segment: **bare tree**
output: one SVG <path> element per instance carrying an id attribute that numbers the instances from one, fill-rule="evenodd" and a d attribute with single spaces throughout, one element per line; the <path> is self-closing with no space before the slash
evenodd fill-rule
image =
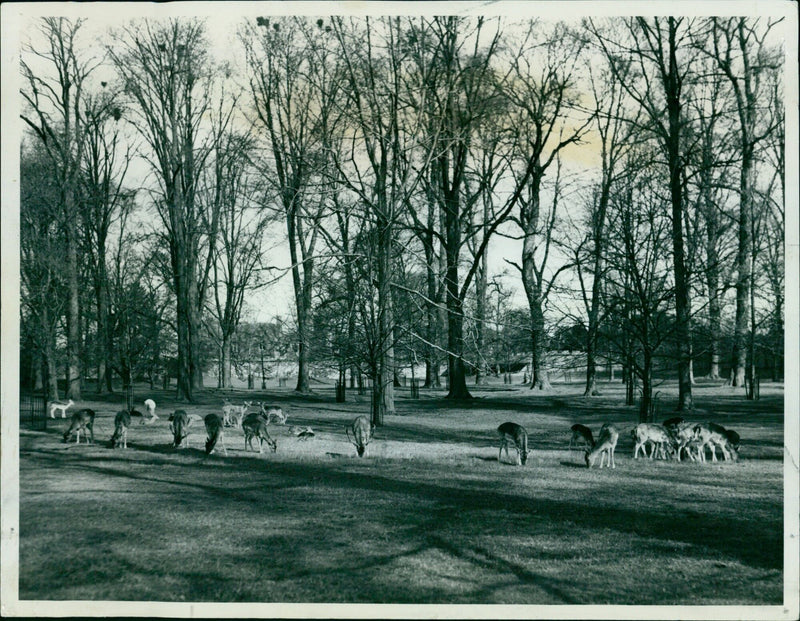
<path id="1" fill-rule="evenodd" d="M 195 19 L 172 19 L 163 23 L 150 20 L 141 20 L 114 32 L 108 52 L 124 84 L 125 91 L 134 103 L 131 120 L 150 148 L 147 160 L 158 182 L 155 201 L 170 252 L 171 272 L 176 299 L 178 347 L 178 392 L 184 399 L 192 401 L 195 389 L 202 388 L 202 371 L 199 350 L 202 311 L 208 285 L 215 231 L 206 224 L 215 219 L 202 214 L 203 205 L 197 199 L 199 176 L 212 149 L 211 138 L 203 133 L 202 125 L 209 110 L 213 71 L 208 57 L 204 23 Z M 205 248 L 205 258 L 201 254 L 201 248 Z"/>
<path id="2" fill-rule="evenodd" d="M 549 389 L 550 383 L 544 360 L 547 346 L 543 308 L 548 287 L 544 279 L 556 215 L 557 198 L 553 201 L 547 214 L 542 214 L 541 201 L 542 183 L 547 170 L 564 148 L 580 141 L 591 119 L 569 118 L 577 106 L 577 92 L 574 88 L 583 41 L 561 24 L 544 31 L 542 26 L 531 20 L 526 34 L 512 63 L 513 79 L 506 93 L 518 113 L 514 115 L 514 121 L 520 136 L 519 155 L 526 173 L 530 170 L 529 179 L 518 183 L 526 189 L 521 193 L 519 217 L 515 219 L 522 231 L 523 241 L 521 272 L 531 316 L 532 366 L 531 388 Z"/>
<path id="3" fill-rule="evenodd" d="M 269 147 L 270 167 L 275 176 L 275 185 L 287 230 L 298 327 L 298 352 L 299 364 L 296 390 L 303 393 L 309 392 L 309 343 L 315 258 L 322 220 L 327 205 L 325 195 L 318 191 L 322 180 L 320 169 L 326 160 L 325 147 L 325 132 L 329 131 L 338 90 L 333 62 L 324 51 L 326 39 L 332 38 L 322 27 L 302 18 L 257 18 L 255 25 L 248 24 L 242 32 L 250 75 L 249 84 L 258 120 L 266 134 Z"/>
<path id="4" fill-rule="evenodd" d="M 76 400 L 81 399 L 81 360 L 80 301 L 78 254 L 80 220 L 76 204 L 81 165 L 86 144 L 85 89 L 92 73 L 101 61 L 81 53 L 77 45 L 83 20 L 72 21 L 66 18 L 48 17 L 40 21 L 40 33 L 47 40 L 42 49 L 27 45 L 24 55 L 43 61 L 46 68 L 38 75 L 23 56 L 21 66 L 25 82 L 22 93 L 28 108 L 21 117 L 33 130 L 50 161 L 60 195 L 61 212 L 58 217 L 62 221 L 66 235 L 65 271 L 68 288 L 67 322 L 68 378 L 67 397 Z"/>
<path id="5" fill-rule="evenodd" d="M 219 214 L 218 233 L 213 253 L 213 305 L 210 310 L 218 324 L 221 342 L 221 363 L 222 369 L 220 387 L 231 388 L 231 351 L 232 341 L 241 319 L 246 294 L 256 291 L 264 285 L 263 241 L 266 227 L 269 222 L 266 211 L 255 204 L 253 194 L 261 193 L 253 178 L 253 169 L 248 158 L 253 148 L 252 141 L 245 135 L 228 131 L 216 141 L 212 164 L 208 170 L 207 192 L 217 205 L 211 212 Z"/>
<path id="6" fill-rule="evenodd" d="M 95 98 L 87 102 L 86 146 L 81 178 L 83 228 L 86 240 L 84 256 L 88 257 L 95 299 L 97 331 L 97 392 L 113 390 L 110 358 L 113 350 L 109 326 L 109 306 L 108 245 L 111 228 L 124 212 L 132 208 L 133 193 L 124 191 L 122 186 L 131 158 L 131 145 L 123 146 L 120 125 L 122 111 L 114 93 L 106 91 L 106 83 L 102 82 L 103 91 Z"/>
<path id="7" fill-rule="evenodd" d="M 630 18 L 623 20 L 624 34 L 600 31 L 590 19 L 587 24 L 609 61 L 609 65 L 626 92 L 641 108 L 650 122 L 645 126 L 659 142 L 669 176 L 672 223 L 672 251 L 675 281 L 675 299 L 679 349 L 678 373 L 679 379 L 679 410 L 689 410 L 693 407 L 690 374 L 691 346 L 689 286 L 685 261 L 684 224 L 685 137 L 688 120 L 684 111 L 688 88 L 686 82 L 691 76 L 692 54 L 689 38 L 692 22 L 686 18 L 669 17 L 665 18 Z M 635 73 L 628 72 L 631 62 L 635 67 Z"/>
<path id="8" fill-rule="evenodd" d="M 739 151 L 740 158 L 738 234 L 735 331 L 734 338 L 735 373 L 733 379 L 733 386 L 744 386 L 748 367 L 752 372 L 754 334 L 748 335 L 748 321 L 752 315 L 750 307 L 751 299 L 753 232 L 756 150 L 758 145 L 775 130 L 775 125 L 771 116 L 759 113 L 764 94 L 762 76 L 768 71 L 778 65 L 778 58 L 768 42 L 767 34 L 781 20 L 762 23 L 743 17 L 722 19 L 711 18 L 711 35 L 713 46 L 713 56 L 720 70 L 728 80 L 733 92 L 738 123 Z M 746 365 L 749 357 L 751 366 Z"/>

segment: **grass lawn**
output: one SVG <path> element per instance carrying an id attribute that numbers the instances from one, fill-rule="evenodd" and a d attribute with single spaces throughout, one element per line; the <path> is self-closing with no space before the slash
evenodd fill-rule
<path id="1" fill-rule="evenodd" d="M 421 400 L 409 400 L 407 389 L 398 389 L 397 412 L 377 431 L 367 459 L 358 459 L 343 430 L 356 414 L 368 412 L 368 396 L 336 405 L 331 387 L 319 387 L 312 397 L 298 397 L 288 390 L 233 393 L 233 401 L 264 398 L 289 408 L 288 424 L 310 425 L 318 435 L 304 442 L 289 435 L 286 427 L 269 426 L 278 443 L 278 453 L 245 453 L 242 431 L 226 431 L 227 456 L 203 454 L 204 426 L 192 427 L 189 449 L 172 450 L 166 416 L 176 407 L 172 393 L 139 391 L 137 401 L 153 396 L 160 419 L 154 425 L 130 427 L 127 451 L 107 448 L 120 398 L 79 403 L 97 410 L 95 446 L 62 443 L 60 435 L 68 421 L 51 419 L 47 433 L 20 431 L 20 599 L 260 602 L 353 602 L 546 604 L 781 604 L 783 593 L 783 386 L 763 384 L 759 402 L 746 402 L 740 390 L 708 385 L 695 388 L 696 421 L 712 420 L 737 431 L 742 436 L 741 461 L 699 464 L 632 459 L 630 431 L 636 420 L 636 409 L 625 407 L 621 386 L 603 385 L 604 396 L 586 399 L 577 383 L 542 394 L 521 387 L 476 389 L 477 400 L 455 403 L 443 402 L 441 392 L 423 392 Z M 567 450 L 570 424 L 581 422 L 597 430 L 607 420 L 620 429 L 616 469 L 586 470 L 582 452 Z M 496 426 L 509 419 L 526 426 L 533 451 L 525 468 L 497 460 Z M 178 406 L 202 416 L 221 407 L 222 395 L 206 390 L 196 406 Z M 662 419 L 676 400 L 676 386 L 661 386 Z"/>

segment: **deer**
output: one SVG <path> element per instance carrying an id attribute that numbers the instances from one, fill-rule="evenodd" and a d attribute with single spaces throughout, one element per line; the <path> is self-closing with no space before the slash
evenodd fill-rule
<path id="1" fill-rule="evenodd" d="M 253 439 L 258 439 L 259 443 L 259 454 L 263 453 L 263 445 L 265 441 L 273 453 L 277 451 L 277 443 L 275 439 L 271 438 L 267 428 L 267 423 L 259 413 L 251 413 L 244 417 L 241 427 L 244 431 L 245 443 L 245 452 L 247 451 L 248 445 L 255 451 L 252 445 Z"/>
<path id="2" fill-rule="evenodd" d="M 177 449 L 181 447 L 185 440 L 187 449 L 189 447 L 188 430 L 194 420 L 183 410 L 181 409 L 173 412 L 169 417 L 170 431 L 173 436 L 173 441 L 172 446 Z"/>
<path id="3" fill-rule="evenodd" d="M 222 409 L 223 413 L 223 420 L 224 426 L 228 427 L 232 426 L 238 428 L 241 426 L 241 422 L 249 409 L 252 405 L 251 401 L 246 401 L 241 405 L 235 405 L 228 403 L 225 404 Z"/>
<path id="4" fill-rule="evenodd" d="M 657 451 L 663 453 L 665 448 L 673 449 L 673 442 L 671 436 L 662 425 L 651 423 L 640 423 L 630 432 L 635 442 L 634 455 L 634 459 L 638 459 L 639 450 L 642 449 L 645 456 L 647 456 L 646 444 L 652 442 L 653 446 L 648 457 L 652 460 Z"/>
<path id="5" fill-rule="evenodd" d="M 90 442 L 87 439 L 87 443 L 95 443 L 94 442 L 93 426 L 95 417 L 95 411 L 88 409 L 82 409 L 72 414 L 70 428 L 62 435 L 65 443 L 74 431 L 76 435 L 76 444 L 80 443 L 80 433 L 82 429 L 86 438 L 87 429 L 91 438 Z"/>
<path id="6" fill-rule="evenodd" d="M 155 414 L 156 404 L 153 399 L 146 399 L 143 403 L 146 409 L 147 414 L 150 418 L 146 422 L 143 416 L 141 424 L 150 424 L 156 421 L 159 417 Z"/>
<path id="7" fill-rule="evenodd" d="M 290 434 L 296 437 L 300 440 L 306 440 L 316 435 L 310 426 L 290 426 L 288 430 Z"/>
<path id="8" fill-rule="evenodd" d="M 728 441 L 732 448 L 736 451 L 737 455 L 739 450 L 740 444 L 740 437 L 738 433 L 732 430 L 726 429 L 725 434 Z"/>
<path id="9" fill-rule="evenodd" d="M 273 422 L 284 426 L 288 417 L 288 413 L 284 413 L 280 406 L 272 405 L 267 405 L 264 403 L 260 403 L 260 413 L 263 418 L 265 418 L 268 424 Z"/>
<path id="10" fill-rule="evenodd" d="M 205 452 L 210 455 L 215 449 L 217 442 L 220 442 L 223 448 L 223 452 L 227 457 L 227 451 L 224 444 L 223 429 L 224 427 L 222 418 L 218 415 L 213 413 L 207 415 L 204 420 L 205 426 L 208 436 L 205 446 Z"/>
<path id="11" fill-rule="evenodd" d="M 54 401 L 49 404 L 49 409 L 50 417 L 54 419 L 56 410 L 61 410 L 61 418 L 66 418 L 66 410 L 70 408 L 74 403 L 71 399 L 66 402 L 60 401 Z"/>
<path id="12" fill-rule="evenodd" d="M 356 447 L 358 457 L 365 457 L 368 445 L 371 441 L 374 430 L 374 425 L 364 416 L 358 416 L 353 421 L 346 429 L 346 433 L 349 441 Z"/>
<path id="13" fill-rule="evenodd" d="M 716 457 L 716 448 L 719 447 L 726 461 L 730 459 L 736 460 L 735 451 L 727 452 L 732 448 L 727 437 L 725 428 L 719 425 L 712 423 L 701 423 L 694 426 L 694 439 L 701 443 L 702 447 L 709 446 L 711 450 L 713 463 L 718 461 Z"/>
<path id="14" fill-rule="evenodd" d="M 110 448 L 113 449 L 121 445 L 122 448 L 127 449 L 127 435 L 128 429 L 131 423 L 131 414 L 126 410 L 121 410 L 116 414 L 114 422 L 115 426 L 114 432 L 110 440 Z"/>
<path id="15" fill-rule="evenodd" d="M 570 428 L 573 434 L 569 444 L 570 448 L 580 440 L 582 444 L 587 445 L 592 449 L 595 445 L 595 441 L 593 437 L 591 429 L 581 424 L 575 424 Z"/>
<path id="16" fill-rule="evenodd" d="M 517 453 L 516 465 L 518 466 L 526 464 L 529 452 L 528 445 L 528 435 L 524 427 L 516 423 L 510 422 L 505 422 L 498 426 L 497 432 L 501 440 L 498 458 L 498 462 L 501 462 L 503 449 L 505 449 L 507 458 L 509 457 L 508 446 L 513 445 Z"/>
<path id="17" fill-rule="evenodd" d="M 600 463 L 599 467 L 602 468 L 606 456 L 608 456 L 608 462 L 606 466 L 615 469 L 615 450 L 619 435 L 617 430 L 612 424 L 605 424 L 601 430 L 600 434 L 596 443 L 592 449 L 586 448 L 585 461 L 588 468 L 592 468 L 598 455 L 600 456 Z"/>
<path id="18" fill-rule="evenodd" d="M 694 424 L 689 422 L 683 422 L 673 426 L 667 427 L 667 431 L 671 436 L 673 443 L 676 448 L 676 454 L 678 461 L 680 461 L 684 450 L 691 459 L 696 462 L 695 455 L 698 451 L 695 445 L 688 446 L 693 443 L 694 437 Z"/>
<path id="19" fill-rule="evenodd" d="M 681 416 L 676 416 L 663 421 L 662 426 L 668 429 L 672 428 L 676 428 L 685 422 L 684 418 L 680 417 Z"/>

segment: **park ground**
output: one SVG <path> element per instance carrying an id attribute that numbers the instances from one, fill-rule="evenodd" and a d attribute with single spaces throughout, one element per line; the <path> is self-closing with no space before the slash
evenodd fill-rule
<path id="1" fill-rule="evenodd" d="M 256 602 L 735 605 L 780 604 L 783 596 L 783 385 L 762 383 L 760 401 L 745 401 L 743 390 L 705 383 L 694 388 L 696 410 L 689 420 L 717 422 L 738 432 L 743 439 L 739 462 L 697 463 L 633 460 L 629 432 L 637 421 L 636 407 L 625 407 L 622 385 L 604 383 L 600 397 L 583 398 L 579 384 L 557 386 L 547 393 L 500 385 L 474 389 L 475 400 L 454 403 L 443 400 L 443 391 L 422 391 L 420 400 L 410 400 L 407 388 L 398 389 L 397 410 L 376 433 L 367 458 L 358 459 L 343 430 L 356 415 L 369 413 L 368 397 L 349 392 L 347 403 L 335 403 L 332 386 L 314 384 L 314 395 L 300 396 L 287 389 L 202 393 L 195 405 L 176 404 L 174 393 L 137 387 L 137 400 L 156 399 L 160 420 L 151 425 L 130 427 L 127 451 L 107 448 L 121 396 L 89 397 L 78 406 L 96 409 L 95 445 L 63 444 L 61 435 L 69 420 L 49 420 L 47 432 L 20 431 L 20 500 L 19 599 Z M 202 423 L 192 428 L 189 448 L 171 449 L 167 415 L 178 406 L 200 416 L 220 410 L 224 395 L 233 401 L 266 400 L 289 411 L 287 426 L 269 425 L 279 445 L 277 454 L 245 452 L 242 431 L 226 430 L 227 454 L 204 455 Z M 614 469 L 586 469 L 582 452 L 568 449 L 570 424 L 584 422 L 597 433 L 603 422 L 613 422 L 621 432 Z M 533 452 L 524 468 L 498 457 L 497 425 L 509 419 L 527 427 Z M 672 415 L 678 387 L 662 384 L 659 420 Z M 312 426 L 317 436 L 303 442 L 287 433 L 289 424 Z"/>

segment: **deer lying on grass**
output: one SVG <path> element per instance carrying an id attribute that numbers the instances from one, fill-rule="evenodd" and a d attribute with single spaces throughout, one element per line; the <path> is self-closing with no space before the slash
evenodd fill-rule
<path id="1" fill-rule="evenodd" d="M 511 443 L 516 450 L 517 454 L 516 465 L 526 465 L 529 452 L 528 447 L 528 435 L 525 429 L 521 425 L 511 422 L 506 422 L 498 426 L 497 431 L 500 437 L 501 441 L 498 457 L 498 462 L 500 462 L 504 448 L 508 459 L 509 453 L 508 448 Z"/>
<path id="2" fill-rule="evenodd" d="M 60 401 L 54 401 L 49 404 L 49 412 L 51 418 L 55 418 L 55 414 L 56 410 L 61 410 L 61 418 L 66 418 L 66 410 L 75 404 L 71 399 L 66 402 Z"/>
<path id="3" fill-rule="evenodd" d="M 220 442 L 223 448 L 224 455 L 228 455 L 224 444 L 223 429 L 224 426 L 222 418 L 218 415 L 213 413 L 207 415 L 204 420 L 205 426 L 208 436 L 205 446 L 205 452 L 210 455 L 215 449 L 217 442 Z"/>
<path id="4" fill-rule="evenodd" d="M 296 436 L 300 440 L 306 440 L 310 438 L 315 436 L 315 434 L 310 426 L 303 427 L 299 426 L 290 426 L 288 430 L 291 435 Z"/>
<path id="5" fill-rule="evenodd" d="M 223 422 L 225 427 L 233 427 L 240 428 L 242 420 L 245 416 L 252 405 L 251 401 L 246 401 L 241 405 L 235 405 L 227 403 L 222 407 L 223 415 Z"/>
<path id="6" fill-rule="evenodd" d="M 273 452 L 277 452 L 277 444 L 276 440 L 270 437 L 267 427 L 267 423 L 259 413 L 251 413 L 244 417 L 241 427 L 244 431 L 245 443 L 245 451 L 247 451 L 248 445 L 255 451 L 252 445 L 253 439 L 258 439 L 259 443 L 259 454 L 263 453 L 263 445 L 265 441 Z"/>
<path id="7" fill-rule="evenodd" d="M 273 423 L 283 425 L 285 425 L 289 413 L 284 413 L 280 406 L 272 405 L 267 405 L 264 403 L 260 403 L 260 415 L 266 420 L 268 424 Z"/>
<path id="8" fill-rule="evenodd" d="M 650 423 L 641 423 L 632 430 L 631 434 L 635 442 L 634 455 L 634 459 L 638 459 L 639 450 L 642 449 L 644 455 L 648 457 L 646 446 L 649 443 L 653 444 L 648 458 L 652 459 L 656 453 L 666 456 L 665 449 L 668 449 L 671 454 L 674 450 L 672 438 L 665 428 L 661 425 Z"/>
<path id="9" fill-rule="evenodd" d="M 591 429 L 581 424 L 575 424 L 570 428 L 573 434 L 569 444 L 570 448 L 580 440 L 583 445 L 587 445 L 591 450 L 595 445 L 595 441 L 593 437 Z"/>
<path id="10" fill-rule="evenodd" d="M 704 450 L 707 445 L 711 450 L 713 463 L 718 461 L 716 457 L 716 448 L 719 447 L 726 461 L 731 459 L 735 460 L 738 456 L 730 444 L 726 434 L 726 430 L 722 426 L 711 423 L 701 423 L 694 426 L 694 439 L 702 444 Z"/>
<path id="11" fill-rule="evenodd" d="M 95 416 L 95 412 L 90 409 L 82 409 L 72 414 L 70 428 L 62 435 L 65 443 L 74 431 L 76 435 L 76 444 L 80 443 L 80 432 L 83 431 L 86 438 L 87 429 L 91 438 L 90 443 L 94 443 L 93 427 Z M 89 442 L 87 438 L 87 443 Z"/>
<path id="12" fill-rule="evenodd" d="M 364 457 L 367 452 L 367 448 L 372 438 L 374 426 L 365 416 L 359 416 L 354 419 L 350 426 L 346 427 L 346 433 L 350 442 L 355 446 L 359 457 Z"/>
<path id="13" fill-rule="evenodd" d="M 169 417 L 169 426 L 170 432 L 173 436 L 173 441 L 172 446 L 175 448 L 180 448 L 185 440 L 187 449 L 189 445 L 188 437 L 189 433 L 188 429 L 193 424 L 193 419 L 187 415 L 186 411 L 182 410 L 175 410 Z"/>
<path id="14" fill-rule="evenodd" d="M 129 411 L 123 410 L 116 414 L 114 423 L 115 425 L 115 429 L 110 441 L 110 448 L 114 448 L 121 445 L 123 449 L 127 449 L 127 435 L 128 429 L 131 423 L 131 417 Z"/>
<path id="15" fill-rule="evenodd" d="M 155 414 L 156 404 L 153 399 L 148 399 L 143 402 L 147 412 L 149 419 L 145 420 L 143 416 L 141 424 L 150 424 L 158 420 L 158 416 Z"/>
<path id="16" fill-rule="evenodd" d="M 600 456 L 600 463 L 599 467 L 603 468 L 604 458 L 608 455 L 608 462 L 606 466 L 615 469 L 615 450 L 619 435 L 618 431 L 613 425 L 605 424 L 601 430 L 596 443 L 591 449 L 587 448 L 585 455 L 585 461 L 588 468 L 592 468 L 598 455 Z"/>

